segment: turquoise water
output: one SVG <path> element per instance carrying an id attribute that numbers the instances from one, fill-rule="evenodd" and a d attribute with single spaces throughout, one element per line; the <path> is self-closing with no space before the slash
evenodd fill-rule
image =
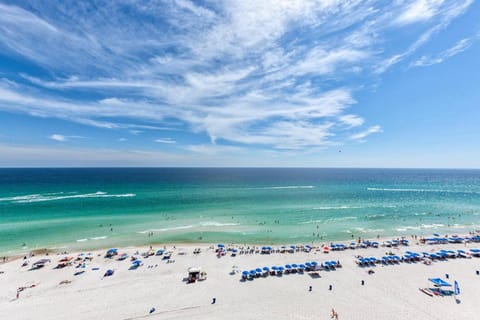
<path id="1" fill-rule="evenodd" d="M 103 247 L 169 242 L 297 243 L 328 240 L 346 240 L 355 237 L 395 236 L 452 232 L 462 234 L 480 228 L 480 170 L 308 169 L 251 169 L 161 168 L 113 169 L 0 169 L 0 254 L 9 254 L 40 248 L 89 249 Z"/>

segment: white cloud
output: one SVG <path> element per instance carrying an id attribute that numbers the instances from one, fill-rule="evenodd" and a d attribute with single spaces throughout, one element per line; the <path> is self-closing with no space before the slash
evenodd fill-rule
<path id="1" fill-rule="evenodd" d="M 468 49 L 472 44 L 475 39 L 473 38 L 465 38 L 460 40 L 453 46 L 438 54 L 434 57 L 424 56 L 413 62 L 412 62 L 411 66 L 418 67 L 424 67 L 433 65 L 441 63 L 447 59 L 452 57 Z"/>
<path id="2" fill-rule="evenodd" d="M 393 54 L 391 56 L 381 60 L 379 64 L 375 68 L 375 72 L 380 74 L 388 70 L 389 68 L 410 56 L 431 39 L 435 35 L 445 28 L 456 18 L 464 13 L 470 6 L 474 2 L 471 0 L 460 0 L 458 1 L 448 1 L 444 3 L 440 1 L 427 2 L 426 8 L 431 8 L 429 9 L 425 9 L 423 4 L 418 6 L 424 9 L 422 9 L 417 12 L 419 17 L 428 16 L 424 11 L 430 12 L 429 10 L 433 10 L 437 13 L 438 19 L 434 21 L 434 25 L 422 33 L 407 49 L 402 52 Z M 421 3 L 426 2 L 420 0 L 414 3 Z M 441 6 L 443 3 L 445 5 L 440 9 L 436 6 Z M 412 17 L 416 16 L 412 13 Z"/>
<path id="3" fill-rule="evenodd" d="M 64 142 L 68 140 L 68 138 L 66 136 L 58 134 L 53 134 L 48 137 L 51 139 L 57 141 Z"/>
<path id="4" fill-rule="evenodd" d="M 69 136 L 58 134 L 53 134 L 48 137 L 49 139 L 61 142 L 65 142 L 69 140 L 74 139 L 84 138 L 83 136 L 73 135 L 67 135 Z"/>
<path id="5" fill-rule="evenodd" d="M 395 23 L 402 24 L 408 24 L 428 20 L 434 16 L 439 10 L 444 1 L 445 0 L 413 0 L 407 7 L 405 11 L 401 13 L 395 21 Z"/>
<path id="6" fill-rule="evenodd" d="M 361 140 L 365 138 L 370 135 L 370 134 L 383 132 L 382 128 L 380 126 L 376 125 L 376 126 L 369 127 L 367 130 L 351 135 L 350 139 L 351 138 L 353 140 Z"/>
<path id="7" fill-rule="evenodd" d="M 170 138 L 163 138 L 161 139 L 155 139 L 154 141 L 159 143 L 170 144 L 175 144 L 176 142 L 176 141 Z"/>
<path id="8" fill-rule="evenodd" d="M 355 115 L 349 114 L 348 114 L 340 117 L 339 116 L 339 120 L 349 128 L 357 127 L 363 125 L 365 121 L 364 120 L 364 119 Z"/>

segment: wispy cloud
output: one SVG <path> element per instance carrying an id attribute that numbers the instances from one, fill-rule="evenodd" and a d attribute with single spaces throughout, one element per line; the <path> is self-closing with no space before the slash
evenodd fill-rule
<path id="1" fill-rule="evenodd" d="M 361 132 L 356 133 L 350 136 L 352 137 L 349 137 L 353 140 L 362 140 L 368 136 L 374 133 L 378 133 L 383 132 L 382 128 L 380 126 L 376 125 L 376 126 L 369 127 L 369 128 Z"/>
<path id="2" fill-rule="evenodd" d="M 403 12 L 399 15 L 395 21 L 395 23 L 402 24 L 408 24 L 428 20 L 438 13 L 441 7 L 445 0 L 414 0 L 409 4 Z"/>
<path id="3" fill-rule="evenodd" d="M 170 138 L 163 138 L 161 139 L 155 139 L 154 141 L 158 143 L 169 144 L 175 144 L 176 142 L 176 141 Z"/>
<path id="4" fill-rule="evenodd" d="M 375 72 L 381 74 L 399 62 L 410 56 L 429 41 L 436 34 L 447 27 L 453 20 L 465 12 L 473 2 L 473 0 L 455 1 L 430 1 L 418 0 L 411 5 L 414 7 L 409 7 L 412 11 L 406 16 L 411 17 L 406 21 L 415 22 L 421 20 L 427 20 L 436 16 L 432 21 L 433 25 L 428 27 L 407 49 L 402 52 L 395 53 L 389 57 L 384 59 L 376 67 Z M 410 12 L 408 8 L 406 12 Z"/>
<path id="5" fill-rule="evenodd" d="M 391 4 L 373 1 L 234 1 L 201 3 L 185 0 L 159 2 L 119 1 L 97 6 L 88 2 L 76 5 L 59 2 L 47 5 L 35 1 L 17 6 L 0 4 L 0 47 L 42 69 L 34 74 L 26 71 L 9 74 L 7 79 L 0 79 L 0 110 L 27 114 L 39 117 L 53 117 L 86 125 L 138 135 L 154 130 L 166 131 L 164 136 L 175 137 L 174 132 L 179 129 L 205 140 L 197 145 L 186 144 L 190 151 L 209 150 L 205 145 L 208 138 L 215 151 L 223 146 L 233 153 L 232 145 L 251 146 L 272 150 L 302 150 L 335 145 L 365 138 L 368 134 L 381 132 L 380 126 L 366 127 L 355 97 L 357 92 L 378 79 L 378 75 L 409 57 L 469 7 L 472 1 L 396 1 Z M 399 32 L 417 22 L 423 22 L 420 38 L 411 37 L 406 43 L 406 49 L 398 51 L 388 46 L 387 35 Z M 180 144 L 180 139 L 158 138 L 157 143 Z M 69 137 L 57 134 L 57 141 L 65 141 Z"/>
<path id="6" fill-rule="evenodd" d="M 411 66 L 416 67 L 424 67 L 433 65 L 441 63 L 450 58 L 466 50 L 470 47 L 477 37 L 470 38 L 466 38 L 459 40 L 456 44 L 442 52 L 438 53 L 435 57 L 427 56 L 421 56 L 417 61 L 412 62 Z"/>
<path id="7" fill-rule="evenodd" d="M 67 140 L 67 137 L 64 136 L 59 134 L 52 134 L 52 135 L 48 137 L 53 140 L 63 142 Z"/>
<path id="8" fill-rule="evenodd" d="M 53 134 L 48 137 L 48 138 L 52 140 L 61 142 L 65 142 L 69 140 L 74 139 L 83 138 L 82 136 L 74 135 L 67 135 L 57 134 Z"/>

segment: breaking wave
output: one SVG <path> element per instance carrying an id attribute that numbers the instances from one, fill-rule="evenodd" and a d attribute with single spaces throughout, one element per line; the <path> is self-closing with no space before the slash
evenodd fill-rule
<path id="1" fill-rule="evenodd" d="M 56 193 L 35 194 L 9 197 L 0 198 L 0 202 L 7 201 L 14 203 L 29 203 L 51 201 L 55 201 L 67 199 L 92 198 L 115 198 L 130 197 L 134 197 L 137 195 L 133 193 L 119 194 L 109 194 L 105 192 L 100 191 L 93 193 L 79 194 L 75 194 L 70 193 L 66 194 L 62 192 Z"/>

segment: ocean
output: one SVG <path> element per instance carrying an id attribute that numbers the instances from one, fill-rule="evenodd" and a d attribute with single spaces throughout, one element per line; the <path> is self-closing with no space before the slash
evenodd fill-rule
<path id="1" fill-rule="evenodd" d="M 480 170 L 368 169 L 257 168 L 64 168 L 58 169 L 0 169 L 0 255 L 15 254 L 41 248 L 61 250 L 84 250 L 107 247 L 162 243 L 196 242 L 213 243 L 219 242 L 281 244 L 339 241 L 347 241 L 354 238 L 390 237 L 453 233 L 464 234 L 480 228 Z"/>

